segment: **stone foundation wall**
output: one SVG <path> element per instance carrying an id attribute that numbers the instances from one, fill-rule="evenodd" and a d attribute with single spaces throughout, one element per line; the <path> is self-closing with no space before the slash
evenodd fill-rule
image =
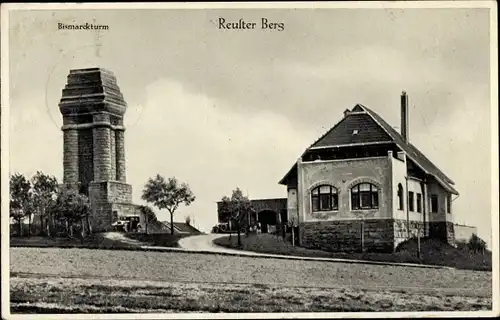
<path id="1" fill-rule="evenodd" d="M 408 233 L 408 220 L 398 219 L 394 219 L 394 247 L 396 247 L 402 242 L 407 240 L 408 236 L 411 238 L 420 235 L 420 237 L 425 237 L 425 229 L 428 228 L 428 223 L 424 223 L 423 221 L 417 221 L 409 220 L 409 234 Z"/>
<path id="2" fill-rule="evenodd" d="M 108 203 L 109 204 L 101 204 L 93 206 L 92 205 L 91 221 L 92 227 L 94 232 L 100 232 L 111 231 L 112 228 L 111 225 L 115 220 L 113 216 L 112 205 Z"/>
<path id="3" fill-rule="evenodd" d="M 307 248 L 338 252 L 361 251 L 363 247 L 365 251 L 375 251 L 392 252 L 394 249 L 394 225 L 392 219 L 372 219 L 368 220 L 347 220 L 329 221 L 307 222 L 300 223 L 299 228 L 299 232 L 300 246 Z"/>
<path id="4" fill-rule="evenodd" d="M 454 224 L 451 222 L 430 222 L 429 225 L 429 236 L 432 238 L 436 238 L 441 239 L 445 241 L 449 244 L 455 246 L 456 244 L 454 230 Z"/>
<path id="5" fill-rule="evenodd" d="M 108 184 L 109 194 L 108 201 L 114 203 L 131 203 L 132 201 L 132 185 L 121 182 L 115 181 L 109 181 Z"/>
<path id="6" fill-rule="evenodd" d="M 128 203 L 113 203 L 112 206 L 112 211 L 116 211 L 119 217 L 122 216 L 139 216 L 140 214 L 139 207 L 136 205 Z"/>
<path id="7" fill-rule="evenodd" d="M 89 185 L 89 197 L 92 209 L 92 224 L 97 232 L 111 230 L 111 224 L 117 220 L 120 215 L 133 215 L 135 211 L 136 206 L 132 204 L 132 189 L 131 185 L 114 181 L 106 181 L 102 182 L 91 182 Z"/>
<path id="8" fill-rule="evenodd" d="M 116 181 L 104 181 L 102 182 L 91 182 L 89 186 L 89 198 L 96 203 L 132 203 L 132 185 Z"/>

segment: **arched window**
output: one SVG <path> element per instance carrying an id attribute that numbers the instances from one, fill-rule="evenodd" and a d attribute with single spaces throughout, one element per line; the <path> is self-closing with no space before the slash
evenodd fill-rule
<path id="1" fill-rule="evenodd" d="M 361 183 L 351 188 L 351 204 L 352 210 L 373 209 L 378 209 L 378 189 L 375 185 L 368 183 Z"/>
<path id="2" fill-rule="evenodd" d="M 403 210 L 404 206 L 403 201 L 403 188 L 401 184 L 398 184 L 398 189 L 397 194 L 399 203 L 398 210 Z"/>
<path id="3" fill-rule="evenodd" d="M 324 185 L 316 187 L 312 190 L 311 194 L 312 212 L 323 211 L 333 211 L 338 210 L 338 192 L 336 188 L 332 186 L 328 185 Z"/>

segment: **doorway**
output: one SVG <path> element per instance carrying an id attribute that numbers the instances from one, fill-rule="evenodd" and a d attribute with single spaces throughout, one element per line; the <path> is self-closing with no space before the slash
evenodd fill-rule
<path id="1" fill-rule="evenodd" d="M 258 213 L 258 221 L 261 225 L 262 234 L 263 233 L 268 233 L 270 228 L 275 228 L 277 221 L 277 214 L 275 211 L 269 210 L 263 210 Z"/>

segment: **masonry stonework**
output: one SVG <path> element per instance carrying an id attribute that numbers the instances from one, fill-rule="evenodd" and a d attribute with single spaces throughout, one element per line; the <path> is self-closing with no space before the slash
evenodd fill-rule
<path id="1" fill-rule="evenodd" d="M 79 171 L 79 162 L 78 155 L 79 157 L 78 148 L 78 131 L 75 129 L 68 129 L 64 131 L 63 135 L 64 143 L 63 141 L 64 147 L 63 165 L 64 171 L 63 180 L 68 183 L 76 183 L 79 179 L 78 173 Z"/>
<path id="2" fill-rule="evenodd" d="M 394 228 L 392 219 L 370 219 L 368 220 L 350 220 L 326 221 L 304 222 L 299 225 L 300 231 L 300 245 L 307 248 L 338 252 L 367 251 L 373 251 L 392 252 L 394 249 Z"/>
<path id="3" fill-rule="evenodd" d="M 90 183 L 93 179 L 94 175 L 93 170 L 94 172 L 93 146 L 93 134 L 92 129 L 83 129 L 78 131 L 78 146 L 79 146 L 78 150 L 79 154 L 78 153 L 79 180 L 81 183 L 84 190 L 87 190 Z"/>
<path id="4" fill-rule="evenodd" d="M 99 231 L 109 230 L 112 223 L 121 216 L 132 215 L 137 215 L 137 206 L 132 203 L 132 186 L 126 183 L 123 116 L 126 110 L 126 105 L 113 73 L 107 70 L 98 68 L 70 70 L 59 106 L 63 118 L 64 146 L 63 164 L 64 168 L 63 184 L 77 188 L 81 192 L 88 195 L 92 208 L 91 219 L 94 230 Z"/>
<path id="5" fill-rule="evenodd" d="M 115 139 L 116 135 L 115 130 L 110 130 L 110 157 L 111 155 L 110 164 L 110 174 L 111 180 L 117 180 L 116 175 L 116 143 Z"/>
<path id="6" fill-rule="evenodd" d="M 105 181 L 110 180 L 111 161 L 110 148 L 110 129 L 106 127 L 98 127 L 93 129 L 94 156 L 94 181 Z"/>
<path id="7" fill-rule="evenodd" d="M 116 154 L 116 179 L 119 181 L 125 182 L 126 180 L 125 156 L 124 137 L 124 131 L 120 129 L 115 130 L 115 138 L 116 148 L 115 146 Z"/>

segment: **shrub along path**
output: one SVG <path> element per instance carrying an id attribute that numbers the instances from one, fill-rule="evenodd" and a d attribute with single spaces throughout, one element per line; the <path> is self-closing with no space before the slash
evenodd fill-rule
<path id="1" fill-rule="evenodd" d="M 144 246 L 151 247 L 174 248 L 179 248 L 178 240 L 191 235 L 187 234 L 177 234 L 171 235 L 168 233 L 149 234 L 141 233 L 104 232 L 106 233 L 96 233 L 84 240 L 73 238 L 62 237 L 54 238 L 37 236 L 29 237 L 10 237 L 10 247 L 34 247 L 43 248 L 47 247 L 64 248 L 78 248 L 101 249 L 132 250 L 142 250 Z"/>
<path id="2" fill-rule="evenodd" d="M 404 263 L 443 266 L 460 269 L 464 269 L 484 271 L 491 271 L 492 267 L 491 252 L 488 251 L 484 254 L 475 254 L 463 248 L 457 248 L 433 239 L 423 239 L 421 242 L 421 257 L 417 258 L 417 250 L 415 241 L 409 241 L 400 245 L 397 252 L 393 253 L 358 252 L 346 253 L 328 252 L 320 250 L 308 249 L 296 246 L 292 246 L 289 242 L 283 240 L 283 238 L 268 234 L 260 234 L 258 235 L 241 236 L 241 246 L 237 246 L 237 237 L 224 237 L 218 238 L 213 241 L 215 245 L 236 250 L 248 251 L 262 253 L 289 256 L 359 260 L 379 262 Z"/>

